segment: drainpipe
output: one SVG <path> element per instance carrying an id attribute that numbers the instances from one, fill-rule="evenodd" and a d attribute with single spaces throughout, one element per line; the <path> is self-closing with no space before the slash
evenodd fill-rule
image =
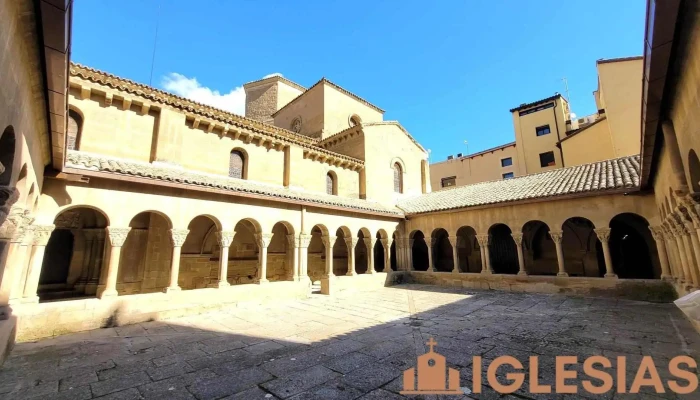
<path id="1" fill-rule="evenodd" d="M 555 120 L 555 125 L 557 133 L 557 145 L 561 140 L 561 139 L 559 135 L 559 130 L 557 117 L 556 112 L 557 105 L 557 101 L 555 100 L 554 102 L 553 113 Z M 565 166 L 563 154 L 563 150 L 562 150 L 561 146 L 556 146 L 559 147 L 561 162 L 562 160 L 562 168 Z"/>

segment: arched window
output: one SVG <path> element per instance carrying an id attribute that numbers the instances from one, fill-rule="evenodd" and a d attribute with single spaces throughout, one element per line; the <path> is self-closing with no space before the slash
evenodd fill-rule
<path id="1" fill-rule="evenodd" d="M 70 109 L 68 113 L 67 135 L 67 139 L 66 148 L 69 150 L 78 150 L 79 148 L 80 139 L 82 128 L 82 119 L 78 113 L 74 110 Z"/>
<path id="2" fill-rule="evenodd" d="M 394 191 L 397 193 L 403 193 L 403 174 L 402 169 L 399 163 L 395 163 L 393 167 L 394 181 Z"/>
<path id="3" fill-rule="evenodd" d="M 326 176 L 326 193 L 330 195 L 337 195 L 337 181 L 336 177 L 332 172 L 328 172 Z"/>
<path id="4" fill-rule="evenodd" d="M 8 126 L 2 133 L 0 136 L 0 186 L 9 186 L 11 180 L 13 169 L 15 154 L 15 134 L 12 126 Z"/>
<path id="5" fill-rule="evenodd" d="M 242 151 L 233 149 L 230 154 L 229 165 L 229 177 L 241 179 L 246 179 L 246 156 Z"/>
<path id="6" fill-rule="evenodd" d="M 361 118 L 356 114 L 354 114 L 349 117 L 349 123 L 350 127 L 352 127 L 360 125 L 362 121 L 361 122 Z"/>

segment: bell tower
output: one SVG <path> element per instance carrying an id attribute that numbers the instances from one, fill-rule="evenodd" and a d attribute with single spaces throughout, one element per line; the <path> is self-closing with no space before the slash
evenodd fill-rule
<path id="1" fill-rule="evenodd" d="M 245 112 L 245 116 L 263 122 L 273 124 L 274 120 L 271 115 L 274 113 L 306 90 L 303 86 L 297 84 L 279 75 L 276 75 L 259 80 L 244 84 L 244 88 L 246 95 Z"/>

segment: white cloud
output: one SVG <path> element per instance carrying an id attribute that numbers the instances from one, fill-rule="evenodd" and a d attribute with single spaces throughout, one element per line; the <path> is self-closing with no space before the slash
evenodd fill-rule
<path id="1" fill-rule="evenodd" d="M 217 90 L 213 90 L 200 84 L 196 78 L 190 78 L 178 73 L 170 73 L 162 78 L 162 87 L 166 90 L 185 98 L 241 115 L 245 115 L 245 92 L 242 86 L 235 87 L 227 93 L 223 94 Z"/>

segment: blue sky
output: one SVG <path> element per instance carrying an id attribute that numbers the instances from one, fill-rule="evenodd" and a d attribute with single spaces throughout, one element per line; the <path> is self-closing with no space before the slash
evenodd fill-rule
<path id="1" fill-rule="evenodd" d="M 168 0 L 74 0 L 72 60 L 143 83 L 150 83 L 157 15 L 160 21 L 151 85 L 234 111 L 242 110 L 244 95 L 241 84 L 277 72 L 307 88 L 323 76 L 385 110 L 385 120 L 397 120 L 431 152 L 431 162 L 443 160 L 449 154 L 467 151 L 463 140 L 468 140 L 471 153 L 514 140 L 510 108 L 560 92 L 565 94 L 563 76 L 568 80 L 572 109 L 579 117 L 595 112 L 592 92 L 597 86 L 596 59 L 642 55 L 645 8 L 644 0 L 541 0 L 523 1 L 501 0 L 427 1 L 340 1 Z"/>

